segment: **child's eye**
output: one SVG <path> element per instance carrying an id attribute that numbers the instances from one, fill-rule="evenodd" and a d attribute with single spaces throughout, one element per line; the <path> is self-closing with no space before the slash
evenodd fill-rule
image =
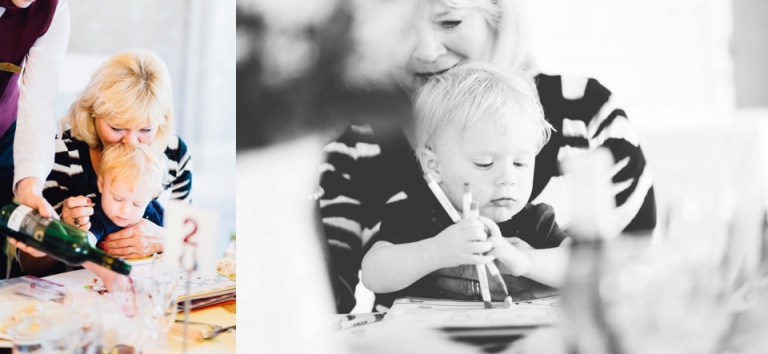
<path id="1" fill-rule="evenodd" d="M 477 168 L 480 169 L 488 169 L 492 167 L 493 163 L 494 162 L 491 162 L 487 163 L 474 163 Z"/>
<path id="2" fill-rule="evenodd" d="M 141 205 L 137 203 L 133 203 L 133 206 L 139 208 L 141 207 Z"/>
<path id="3" fill-rule="evenodd" d="M 526 167 L 527 165 L 526 163 L 520 162 L 516 162 L 513 164 L 517 167 Z"/>
<path id="4" fill-rule="evenodd" d="M 460 20 L 447 20 L 445 21 L 440 21 L 439 24 L 442 28 L 448 29 L 452 29 L 460 25 L 463 22 Z"/>
<path id="5" fill-rule="evenodd" d="M 118 202 L 122 202 L 123 199 L 121 198 L 113 197 L 114 201 Z"/>

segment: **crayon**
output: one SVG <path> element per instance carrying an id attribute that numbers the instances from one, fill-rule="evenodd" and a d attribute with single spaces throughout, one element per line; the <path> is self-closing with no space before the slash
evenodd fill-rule
<path id="1" fill-rule="evenodd" d="M 387 313 L 372 313 L 370 314 L 363 314 L 355 315 L 353 314 L 347 315 L 339 321 L 337 325 L 337 329 L 341 330 L 361 326 L 369 323 L 373 323 L 381 321 Z"/>

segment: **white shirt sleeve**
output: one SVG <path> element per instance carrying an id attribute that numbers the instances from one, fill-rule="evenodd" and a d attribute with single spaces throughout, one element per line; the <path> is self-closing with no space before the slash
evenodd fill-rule
<path id="1" fill-rule="evenodd" d="M 18 182 L 25 177 L 36 177 L 44 182 L 52 169 L 54 158 L 54 140 L 56 131 L 53 114 L 53 105 L 59 82 L 59 73 L 68 42 L 70 31 L 69 9 L 66 0 L 60 0 L 48 31 L 35 41 L 27 56 L 20 84 L 20 94 L 14 144 L 14 192 Z"/>

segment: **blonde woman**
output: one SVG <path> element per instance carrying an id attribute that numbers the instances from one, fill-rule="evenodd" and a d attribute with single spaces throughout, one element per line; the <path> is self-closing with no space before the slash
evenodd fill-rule
<path id="1" fill-rule="evenodd" d="M 101 156 L 103 149 L 115 144 L 145 144 L 166 154 L 169 162 L 168 180 L 172 181 L 159 200 L 171 198 L 189 202 L 192 183 L 192 176 L 190 156 L 186 146 L 179 137 L 171 134 L 174 121 L 170 75 L 164 62 L 153 52 L 142 49 L 132 49 L 114 55 L 99 67 L 84 91 L 72 105 L 62 121 L 62 132 L 57 135 L 55 143 L 56 149 L 54 167 L 46 182 L 43 194 L 59 214 L 63 221 L 85 230 L 90 228 L 90 217 L 94 211 L 90 203 L 101 201 L 98 184 Z M 127 258 L 138 258 L 162 251 L 163 228 L 144 218 L 139 223 L 106 236 L 100 245 L 111 255 Z"/>
<path id="2" fill-rule="evenodd" d="M 404 37 L 396 41 L 407 55 L 390 57 L 397 62 L 394 71 L 403 90 L 412 94 L 434 76 L 439 75 L 466 61 L 488 62 L 524 71 L 535 82 L 546 119 L 556 130 L 536 158 L 532 192 L 527 202 L 550 204 L 556 212 L 558 223 L 567 229 L 570 222 L 568 195 L 571 187 L 568 176 L 562 174 L 558 167 L 559 159 L 601 146 L 611 149 L 616 162 L 613 191 L 617 206 L 615 216 L 626 232 L 653 230 L 656 222 L 655 202 L 651 176 L 635 133 L 624 111 L 608 90 L 594 79 L 538 73 L 527 50 L 524 21 L 518 0 L 420 0 L 411 1 L 369 2 L 369 6 L 383 6 L 370 14 L 398 14 L 388 16 L 373 16 L 360 26 L 386 27 Z M 334 279 L 339 312 L 352 310 L 360 263 L 367 247 L 375 243 L 384 211 L 393 204 L 418 194 L 424 182 L 413 148 L 412 129 L 406 123 L 399 136 L 387 136 L 380 122 L 361 120 L 356 122 L 337 140 L 326 147 L 329 156 L 320 182 L 325 191 L 321 212 L 338 279 Z M 460 267 L 438 271 L 433 282 L 449 297 L 468 299 L 477 298 L 472 281 L 474 267 Z M 537 295 L 530 291 L 536 284 L 524 277 L 507 284 L 519 299 Z M 365 32 L 381 34 L 381 31 L 365 31 L 357 38 L 362 44 L 369 43 L 368 52 L 375 51 L 383 41 L 364 37 Z M 432 220 L 436 222 L 447 217 L 438 209 Z M 518 242 L 519 247 L 529 247 Z"/>

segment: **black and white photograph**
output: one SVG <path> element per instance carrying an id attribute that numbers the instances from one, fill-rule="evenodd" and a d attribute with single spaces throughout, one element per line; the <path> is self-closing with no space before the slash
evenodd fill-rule
<path id="1" fill-rule="evenodd" d="M 249 348 L 266 353 L 758 353 L 768 350 L 763 334 L 768 328 L 768 199 L 766 195 L 768 112 L 768 3 L 759 0 L 583 1 L 541 0 L 349 0 L 297 1 L 237 0 L 237 228 L 251 255 L 239 265 L 247 269 L 248 285 L 240 284 Z"/>

